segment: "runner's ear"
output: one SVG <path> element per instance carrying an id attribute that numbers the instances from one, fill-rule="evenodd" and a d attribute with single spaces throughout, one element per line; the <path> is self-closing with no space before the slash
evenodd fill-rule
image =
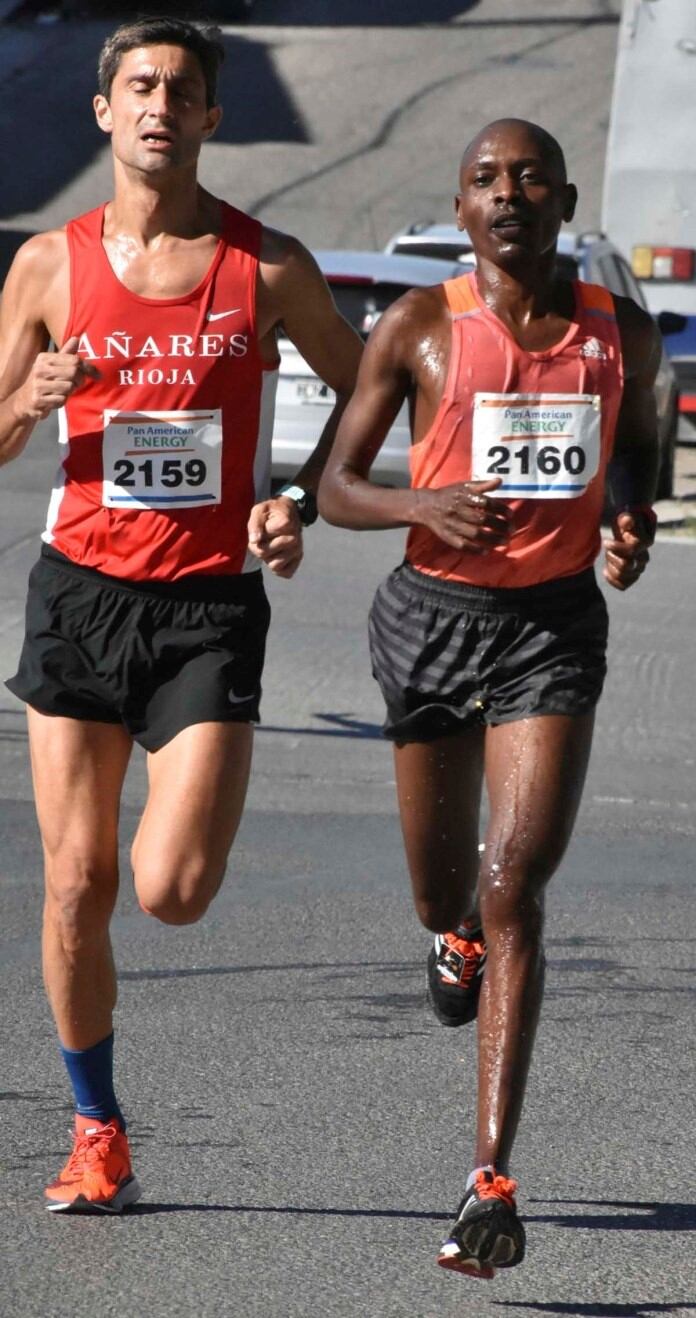
<path id="1" fill-rule="evenodd" d="M 565 184 L 565 203 L 563 213 L 563 222 L 570 222 L 574 216 L 578 198 L 577 188 L 572 184 Z"/>
<path id="2" fill-rule="evenodd" d="M 206 116 L 206 126 L 204 129 L 203 135 L 206 140 L 215 133 L 223 116 L 223 110 L 221 106 L 217 105 L 208 109 Z"/>
<path id="3" fill-rule="evenodd" d="M 106 97 L 100 94 L 96 94 L 93 100 L 93 105 L 98 126 L 104 133 L 111 133 L 113 125 L 110 105 Z"/>

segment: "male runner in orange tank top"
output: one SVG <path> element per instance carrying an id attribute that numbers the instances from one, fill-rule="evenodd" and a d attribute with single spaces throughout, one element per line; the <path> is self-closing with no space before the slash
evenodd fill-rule
<path id="1" fill-rule="evenodd" d="M 591 286 L 561 281 L 553 271 L 560 223 L 572 219 L 576 200 L 559 144 L 538 126 L 510 118 L 485 127 L 464 152 L 456 205 L 459 226 L 472 238 L 477 273 L 431 289 L 413 290 L 385 313 L 370 340 L 320 488 L 320 511 L 332 523 L 357 529 L 409 527 L 406 561 L 378 589 L 370 616 L 371 662 L 387 703 L 386 735 L 393 739 L 401 821 L 418 916 L 437 936 L 428 961 L 429 1001 L 444 1025 L 460 1025 L 478 1016 L 478 1120 L 472 1172 L 438 1262 L 447 1268 L 485 1279 L 523 1260 L 525 1241 L 508 1172 L 542 997 L 544 892 L 565 851 L 579 804 L 590 751 L 594 713 L 605 673 L 606 606 L 594 578 L 607 466 L 615 511 L 613 534 L 605 544 L 605 579 L 620 591 L 635 584 L 646 565 L 656 523 L 651 509 L 657 465 L 654 381 L 661 348 L 654 323 L 634 302 Z M 411 490 L 383 489 L 369 481 L 369 469 L 395 415 L 407 396 L 412 406 Z M 479 852 L 479 808 L 484 781 L 490 805 L 484 843 Z"/>
<path id="2" fill-rule="evenodd" d="M 140 1196 L 112 1076 L 112 1015 L 117 993 L 108 927 L 118 888 L 118 813 L 122 788 L 134 738 L 148 751 L 149 792 L 131 852 L 135 889 L 145 912 L 170 925 L 199 921 L 220 886 L 245 800 L 268 617 L 260 564 L 291 578 L 302 558 L 302 525 L 312 521 L 312 500 L 338 415 L 353 387 L 361 340 L 338 313 L 315 261 L 299 242 L 235 211 L 197 185 L 197 156 L 221 118 L 215 82 L 224 50 L 217 30 L 157 17 L 121 26 L 102 48 L 95 108 L 99 128 L 112 139 L 115 197 L 103 208 L 23 245 L 8 277 L 3 298 L 0 355 L 0 462 L 20 454 L 38 420 L 59 411 L 62 458 L 39 562 L 31 574 L 25 645 L 12 689 L 27 701 L 35 796 L 47 867 L 43 946 L 45 982 L 76 1101 L 75 1146 L 67 1165 L 45 1193 L 51 1211 L 117 1212 Z M 336 390 L 338 404 L 318 447 L 286 495 L 268 499 L 272 378 L 278 363 L 276 332 L 281 325 L 318 374 Z"/>

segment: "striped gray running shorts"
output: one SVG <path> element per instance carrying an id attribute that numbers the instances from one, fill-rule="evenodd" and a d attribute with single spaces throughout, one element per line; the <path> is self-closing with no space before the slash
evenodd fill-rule
<path id="1" fill-rule="evenodd" d="M 405 563 L 396 568 L 377 589 L 369 616 L 369 635 L 373 674 L 379 684 L 388 709 L 383 734 L 396 742 L 425 742 L 479 724 L 499 724 L 547 714 L 579 715 L 591 711 L 599 700 L 606 672 L 607 608 L 592 567 L 574 576 L 516 589 L 480 587 L 431 577 Z"/>

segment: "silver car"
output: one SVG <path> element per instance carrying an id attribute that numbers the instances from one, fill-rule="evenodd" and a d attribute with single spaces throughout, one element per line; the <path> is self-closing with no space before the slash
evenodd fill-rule
<path id="1" fill-rule="evenodd" d="M 414 286 L 432 286 L 461 274 L 461 267 L 452 261 L 438 260 L 414 261 L 408 257 L 395 256 L 369 251 L 316 251 L 314 255 L 328 282 L 339 310 L 364 339 L 388 306 Z M 281 359 L 272 445 L 272 476 L 274 483 L 293 478 L 316 446 L 335 399 L 333 391 L 321 381 L 289 340 L 280 338 L 279 345 Z M 385 484 L 408 486 L 409 482 L 408 458 L 410 443 L 408 407 L 403 405 L 373 465 L 371 475 Z"/>
<path id="2" fill-rule="evenodd" d="M 563 232 L 559 235 L 557 265 L 559 272 L 564 278 L 581 280 L 602 285 L 615 294 L 630 297 L 648 311 L 643 292 L 628 263 L 616 247 L 601 234 L 576 235 L 570 232 Z M 421 223 L 395 234 L 385 249 L 386 253 L 431 260 L 437 255 L 458 261 L 460 274 L 475 267 L 475 258 L 468 234 L 457 229 L 455 224 Z M 679 421 L 679 390 L 675 371 L 664 349 L 655 385 L 660 458 L 657 497 L 663 499 L 671 497 L 673 486 L 674 455 Z"/>

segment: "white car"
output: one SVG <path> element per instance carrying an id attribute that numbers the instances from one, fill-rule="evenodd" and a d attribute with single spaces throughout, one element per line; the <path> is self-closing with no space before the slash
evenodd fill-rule
<path id="1" fill-rule="evenodd" d="M 389 241 L 384 249 L 385 253 L 424 257 L 438 259 L 450 259 L 471 268 L 475 263 L 472 244 L 467 233 L 458 229 L 454 223 L 419 222 L 411 225 L 406 229 L 398 231 Z"/>
<path id="2" fill-rule="evenodd" d="M 412 287 L 436 285 L 461 274 L 461 267 L 449 260 L 424 260 L 416 262 L 409 257 L 390 256 L 371 251 L 315 251 L 314 255 L 327 280 L 340 312 L 365 339 L 385 309 Z M 321 381 L 289 340 L 281 338 L 278 344 L 281 358 L 272 445 L 272 480 L 283 482 L 293 478 L 315 448 L 335 400 L 334 392 Z M 371 469 L 372 477 L 386 484 L 405 486 L 409 484 L 408 458 L 410 443 L 408 407 L 405 403 L 400 411 Z"/>
<path id="3" fill-rule="evenodd" d="M 644 294 L 627 261 L 618 250 L 604 235 L 595 233 L 579 235 L 564 231 L 559 234 L 557 249 L 557 269 L 562 277 L 600 284 L 615 294 L 630 297 L 648 311 Z M 386 253 L 431 260 L 437 255 L 459 261 L 459 274 L 475 268 L 475 259 L 468 233 L 457 229 L 455 224 L 417 223 L 393 236 L 385 249 Z M 660 459 L 657 492 L 657 498 L 668 498 L 672 495 L 674 459 L 679 420 L 679 390 L 677 376 L 664 347 L 655 385 Z M 666 313 L 655 318 L 663 333 L 669 333 L 670 316 Z"/>

